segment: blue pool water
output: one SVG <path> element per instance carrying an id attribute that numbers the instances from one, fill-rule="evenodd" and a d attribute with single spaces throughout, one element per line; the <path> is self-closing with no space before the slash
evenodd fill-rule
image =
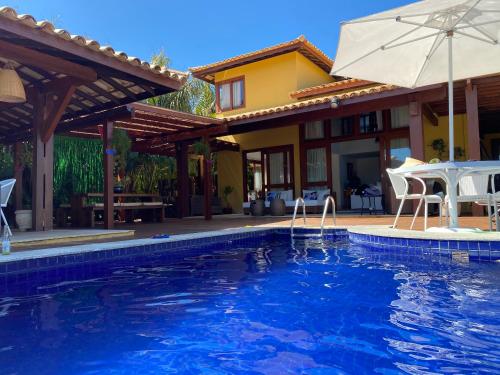
<path id="1" fill-rule="evenodd" d="M 450 260 L 411 253 L 380 252 L 346 244 L 305 240 L 291 244 L 289 239 L 269 238 L 251 245 L 220 246 L 209 253 L 173 261 L 164 257 L 99 264 L 29 275 L 18 278 L 19 284 L 0 294 L 0 374 L 216 374 L 353 373 L 500 373 L 500 263 L 453 264 Z"/>

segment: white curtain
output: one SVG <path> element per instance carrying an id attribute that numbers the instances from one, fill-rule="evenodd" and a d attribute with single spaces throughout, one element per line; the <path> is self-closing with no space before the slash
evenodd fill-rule
<path id="1" fill-rule="evenodd" d="M 254 170 L 254 190 L 259 192 L 262 191 L 262 173 L 260 167 Z"/>
<path id="2" fill-rule="evenodd" d="M 307 149 L 307 182 L 313 182 L 326 181 L 327 179 L 326 156 L 326 152 L 325 148 L 317 148 L 313 149 Z"/>
<path id="3" fill-rule="evenodd" d="M 409 107 L 407 106 L 403 106 L 399 107 L 391 108 L 391 128 L 395 129 L 396 128 L 408 127 L 409 125 Z"/>
<path id="4" fill-rule="evenodd" d="M 229 109 L 231 105 L 231 99 L 230 94 L 231 96 L 230 89 L 230 84 L 223 84 L 219 86 L 219 99 L 220 107 L 222 110 Z"/>
<path id="5" fill-rule="evenodd" d="M 277 184 L 285 184 L 284 173 L 284 155 L 281 151 L 280 153 L 273 153 L 269 154 L 270 171 L 269 176 L 270 174 L 270 185 Z"/>
<path id="6" fill-rule="evenodd" d="M 323 121 L 317 121 L 313 122 L 307 122 L 305 125 L 305 139 L 319 139 L 324 138 L 324 130 Z"/>
<path id="7" fill-rule="evenodd" d="M 243 81 L 236 81 L 232 83 L 233 87 L 233 106 L 234 108 L 243 106 Z"/>
<path id="8" fill-rule="evenodd" d="M 377 126 L 377 130 L 383 130 L 383 120 L 382 111 L 378 110 L 380 111 L 376 111 Z"/>

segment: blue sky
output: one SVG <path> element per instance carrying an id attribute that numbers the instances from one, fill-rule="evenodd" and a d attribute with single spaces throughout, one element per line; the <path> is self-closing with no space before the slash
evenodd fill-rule
<path id="1" fill-rule="evenodd" d="M 94 39 L 101 43 L 149 61 L 153 54 L 163 49 L 170 58 L 172 67 L 183 70 L 191 66 L 202 65 L 293 39 L 302 34 L 331 57 L 335 56 L 340 22 L 403 5 L 412 2 L 411 0 L 287 0 L 236 0 L 231 1 L 175 0 L 153 1 L 119 0 L 5 0 L 1 4 L 13 7 L 17 12 L 31 14 L 38 20 L 46 19 L 69 32 Z"/>

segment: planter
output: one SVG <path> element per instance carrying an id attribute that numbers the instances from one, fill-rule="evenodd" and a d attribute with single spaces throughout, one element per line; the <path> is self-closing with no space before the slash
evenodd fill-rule
<path id="1" fill-rule="evenodd" d="M 251 202 L 250 207 L 251 212 L 253 216 L 263 216 L 264 214 L 264 210 L 265 206 L 264 201 L 265 200 L 259 199 L 256 200 Z"/>
<path id="2" fill-rule="evenodd" d="M 284 216 L 286 208 L 284 199 L 276 198 L 271 201 L 270 206 L 270 211 L 272 216 Z"/>
<path id="3" fill-rule="evenodd" d="M 123 193 L 124 188 L 122 187 L 124 186 L 117 185 L 119 186 L 114 186 L 113 191 L 115 194 L 119 194 Z"/>
<path id="4" fill-rule="evenodd" d="M 24 231 L 32 229 L 32 210 L 16 210 L 15 213 L 15 220 L 18 227 L 20 231 Z"/>

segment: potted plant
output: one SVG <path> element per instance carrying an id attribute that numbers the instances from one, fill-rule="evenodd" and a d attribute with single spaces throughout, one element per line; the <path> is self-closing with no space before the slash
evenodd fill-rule
<path id="1" fill-rule="evenodd" d="M 228 185 L 229 186 L 225 186 L 223 190 L 223 199 L 226 207 L 223 208 L 223 213 L 226 214 L 232 214 L 233 210 L 229 201 L 229 195 L 231 195 L 233 193 L 234 189 L 232 186 Z"/>
<path id="2" fill-rule="evenodd" d="M 433 140 L 430 145 L 435 152 L 436 150 L 437 156 L 440 159 L 441 161 L 446 150 L 446 144 L 444 140 L 445 139 L 439 138 Z"/>

